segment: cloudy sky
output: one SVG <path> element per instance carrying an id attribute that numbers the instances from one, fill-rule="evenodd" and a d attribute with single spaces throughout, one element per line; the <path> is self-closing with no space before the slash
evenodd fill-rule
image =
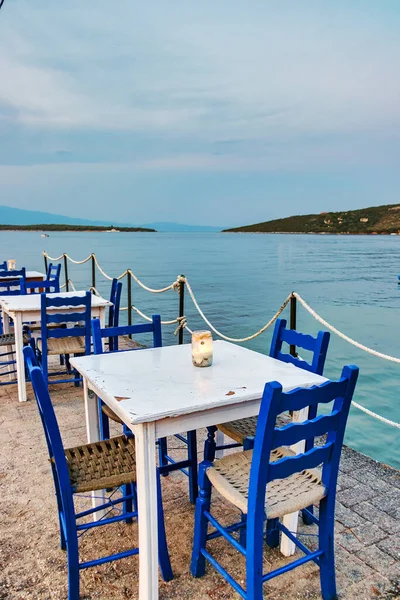
<path id="1" fill-rule="evenodd" d="M 164 220 L 225 226 L 251 223 L 292 214 L 400 202 L 400 0 L 240 0 L 154 0 L 147 2 L 132 0 L 103 1 L 6 0 L 0 12 L 0 204 L 90 218 L 136 223 Z"/>

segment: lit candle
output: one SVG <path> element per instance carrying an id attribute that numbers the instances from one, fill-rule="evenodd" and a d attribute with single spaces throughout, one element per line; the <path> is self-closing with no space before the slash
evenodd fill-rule
<path id="1" fill-rule="evenodd" d="M 14 259 L 9 259 L 7 262 L 8 271 L 9 270 L 15 270 L 16 264 L 16 260 Z"/>
<path id="2" fill-rule="evenodd" d="M 201 367 L 206 367 L 211 366 L 213 359 L 212 336 L 211 331 L 194 331 L 192 334 L 192 361 L 194 366 Z"/>

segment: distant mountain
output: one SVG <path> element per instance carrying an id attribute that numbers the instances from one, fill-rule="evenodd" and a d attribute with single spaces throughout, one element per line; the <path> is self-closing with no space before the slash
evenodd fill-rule
<path id="1" fill-rule="evenodd" d="M 218 227 L 197 225 L 189 225 L 171 222 L 154 222 L 156 223 L 146 224 L 142 225 L 142 227 L 154 228 L 159 232 L 220 232 L 222 229 L 222 227 Z"/>
<path id="2" fill-rule="evenodd" d="M 39 225 L 46 224 L 102 226 L 109 227 L 113 225 L 118 228 L 125 227 L 139 227 L 153 229 L 162 232 L 217 232 L 221 231 L 222 227 L 217 227 L 194 225 L 188 225 L 169 222 L 152 223 L 145 225 L 141 225 L 111 221 L 91 220 L 78 218 L 38 211 L 21 209 L 5 206 L 0 206 L 0 224 L 7 225 Z"/>
<path id="3" fill-rule="evenodd" d="M 380 206 L 348 211 L 330 212 L 322 212 L 318 214 L 299 215 L 263 222 L 256 224 L 223 230 L 227 232 L 260 233 L 301 233 L 334 234 L 381 234 L 400 233 L 400 205 L 384 205 Z"/>

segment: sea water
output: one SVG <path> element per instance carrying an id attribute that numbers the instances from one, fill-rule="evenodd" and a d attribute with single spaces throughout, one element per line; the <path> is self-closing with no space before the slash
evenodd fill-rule
<path id="1" fill-rule="evenodd" d="M 91 253 L 95 253 L 104 272 L 115 277 L 129 267 L 148 287 L 161 288 L 173 282 L 180 273 L 187 276 L 201 308 L 216 328 L 225 334 L 237 338 L 245 337 L 260 329 L 274 314 L 291 291 L 295 290 L 323 317 L 341 331 L 365 345 L 386 354 L 400 357 L 400 287 L 396 281 L 400 270 L 400 236 L 347 236 L 196 233 L 50 233 L 50 237 L 42 238 L 39 232 L 1 232 L 0 237 L 0 261 L 15 257 L 18 267 L 43 271 L 43 249 L 53 257 L 67 252 L 74 260 L 82 260 Z M 339 378 L 343 365 L 352 363 L 360 366 L 360 376 L 355 396 L 358 403 L 396 422 L 400 422 L 400 365 L 367 354 L 332 334 L 325 371 L 325 376 Z M 382 423 L 352 407 L 345 440 L 348 445 L 378 460 L 400 467 L 400 430 Z M 173 291 L 162 294 L 151 294 L 132 282 L 132 303 L 149 316 L 159 312 L 163 320 L 172 320 L 178 315 L 178 294 Z M 81 265 L 68 264 L 68 275 L 78 289 L 88 289 L 92 282 L 91 262 Z M 323 327 L 298 305 L 297 326 L 300 331 L 314 334 Z M 185 298 L 185 314 L 191 329 L 207 329 L 186 291 Z M 258 351 L 268 353 L 272 329 L 244 345 Z M 105 296 L 109 294 L 110 283 L 96 270 L 96 289 Z M 164 343 L 176 343 L 175 325 L 163 327 Z M 126 279 L 124 284 L 122 306 L 126 306 Z M 185 341 L 190 342 L 189 334 L 185 334 Z M 122 312 L 122 323 L 128 313 Z M 135 314 L 134 322 L 141 319 Z"/>

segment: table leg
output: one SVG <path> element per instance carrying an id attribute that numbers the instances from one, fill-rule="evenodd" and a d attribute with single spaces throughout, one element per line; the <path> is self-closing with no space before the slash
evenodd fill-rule
<path id="1" fill-rule="evenodd" d="M 283 523 L 292 534 L 297 534 L 299 511 L 283 516 Z M 281 553 L 285 556 L 290 556 L 294 554 L 296 550 L 296 545 L 286 536 L 282 534 L 280 547 Z M 299 411 L 298 411 L 293 414 L 293 422 L 300 422 L 306 420 L 308 417 L 308 407 Z M 305 448 L 305 441 L 303 440 L 290 447 L 297 454 L 303 453 Z"/>
<path id="2" fill-rule="evenodd" d="M 23 345 L 22 317 L 21 313 L 15 313 L 14 320 L 15 346 L 15 352 L 18 388 L 18 397 L 20 402 L 24 402 L 27 400 L 26 387 L 25 370 L 24 366 Z"/>
<path id="3" fill-rule="evenodd" d="M 137 472 L 138 500 L 139 551 L 139 600 L 158 600 L 158 567 L 157 494 L 157 476 L 155 446 L 156 440 L 154 423 L 146 423 L 132 427 L 135 436 Z"/>
<path id="4" fill-rule="evenodd" d="M 8 315 L 5 311 L 3 307 L 2 309 L 2 314 L 3 330 L 4 334 L 6 334 L 10 333 L 10 320 Z M 6 346 L 6 350 L 9 355 L 5 357 L 5 360 L 12 360 L 12 353 L 15 347 L 11 345 L 7 345 L 9 346 Z M 7 370 L 9 373 L 9 380 L 11 380 L 15 379 L 14 375 L 10 372 L 14 369 L 13 365 L 9 365 L 7 366 Z"/>
<path id="5" fill-rule="evenodd" d="M 100 440 L 98 405 L 98 397 L 93 392 L 90 396 L 86 379 L 83 379 L 85 415 L 86 423 L 87 439 L 88 443 L 96 442 Z M 92 506 L 95 507 L 105 503 L 105 494 L 103 490 L 92 492 Z M 105 510 L 94 513 L 93 518 L 94 521 L 100 520 L 105 514 Z"/>
<path id="6" fill-rule="evenodd" d="M 215 441 L 217 446 L 222 446 L 224 443 L 224 434 L 221 430 L 217 430 L 215 437 Z M 215 454 L 216 458 L 222 458 L 224 455 L 224 448 L 217 450 Z"/>

